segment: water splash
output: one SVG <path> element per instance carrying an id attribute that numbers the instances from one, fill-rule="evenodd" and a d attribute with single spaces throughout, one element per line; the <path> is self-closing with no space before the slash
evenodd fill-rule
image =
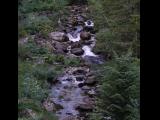
<path id="1" fill-rule="evenodd" d="M 78 33 L 76 38 L 74 38 L 69 32 L 67 35 L 70 41 L 75 42 L 80 41 L 80 33 Z"/>
<path id="2" fill-rule="evenodd" d="M 84 55 L 83 53 L 82 57 L 89 56 L 97 57 L 97 55 L 92 52 L 90 47 L 85 45 L 85 46 L 82 47 L 83 51 L 84 49 Z"/>
<path id="3" fill-rule="evenodd" d="M 89 21 L 84 22 L 86 27 L 94 27 L 94 23 L 92 21 L 88 20 Z"/>

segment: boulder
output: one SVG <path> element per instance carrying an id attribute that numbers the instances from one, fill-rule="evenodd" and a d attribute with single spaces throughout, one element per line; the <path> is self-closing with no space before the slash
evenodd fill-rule
<path id="1" fill-rule="evenodd" d="M 44 108 L 48 111 L 56 111 L 60 109 L 63 109 L 63 106 L 59 104 L 55 103 L 49 99 L 48 99 L 44 101 L 42 105 L 43 105 Z"/>
<path id="2" fill-rule="evenodd" d="M 88 91 L 87 94 L 91 97 L 96 95 L 96 94 L 95 90 L 92 89 Z"/>
<path id="3" fill-rule="evenodd" d="M 18 112 L 20 113 L 18 113 L 21 118 L 22 116 L 35 118 L 36 117 L 36 113 L 31 109 L 25 108 L 27 109 L 24 109 L 20 111 Z"/>
<path id="4" fill-rule="evenodd" d="M 91 38 L 91 34 L 88 32 L 81 32 L 80 37 L 82 40 L 89 40 Z"/>
<path id="5" fill-rule="evenodd" d="M 82 55 L 83 55 L 84 52 L 82 48 L 75 48 L 71 50 L 71 53 L 75 55 L 79 55 L 77 56 Z"/>
<path id="6" fill-rule="evenodd" d="M 97 81 L 94 76 L 89 76 L 91 77 L 87 77 L 87 78 L 84 83 L 84 84 L 89 85 L 94 85 Z"/>
<path id="7" fill-rule="evenodd" d="M 83 85 L 82 90 L 89 90 L 92 89 L 88 86 L 84 86 Z"/>
<path id="8" fill-rule="evenodd" d="M 63 109 L 63 106 L 59 104 L 54 103 L 54 105 L 56 109 L 56 110 Z"/>
<path id="9" fill-rule="evenodd" d="M 72 22 L 73 27 L 74 26 L 78 25 L 78 22 L 76 17 L 75 17 L 71 20 Z"/>
<path id="10" fill-rule="evenodd" d="M 84 75 L 77 75 L 76 78 L 77 81 L 83 81 L 84 79 Z"/>
<path id="11" fill-rule="evenodd" d="M 72 50 L 74 48 L 80 48 L 82 46 L 80 41 L 76 42 L 71 42 L 71 46 Z"/>
<path id="12" fill-rule="evenodd" d="M 48 100 L 47 100 L 43 102 L 43 106 L 47 111 L 51 111 L 56 110 L 54 105 L 52 101 Z"/>
<path id="13" fill-rule="evenodd" d="M 82 69 L 78 69 L 73 72 L 74 75 L 82 75 L 80 74 L 85 75 L 87 73 L 86 69 L 80 68 Z"/>
<path id="14" fill-rule="evenodd" d="M 85 45 L 89 45 L 93 44 L 93 41 L 84 41 L 83 44 Z"/>
<path id="15" fill-rule="evenodd" d="M 76 109 L 83 111 L 87 111 L 85 110 L 89 111 L 87 110 L 92 110 L 94 106 L 92 104 L 86 103 L 82 103 L 78 105 L 77 104 Z"/>
<path id="16" fill-rule="evenodd" d="M 93 73 L 95 72 L 91 71 L 87 73 L 86 76 L 89 77 L 93 76 L 95 74 Z"/>
<path id="17" fill-rule="evenodd" d="M 54 45 L 54 47 L 58 53 L 63 53 L 67 52 L 67 45 L 65 44 L 63 44 L 59 42 L 55 42 Z"/>
<path id="18" fill-rule="evenodd" d="M 84 83 L 80 83 L 79 82 L 78 87 L 80 87 L 80 88 L 84 86 Z"/>
<path id="19" fill-rule="evenodd" d="M 51 32 L 49 35 L 49 37 L 53 40 L 61 42 L 65 42 L 70 40 L 69 39 L 65 33 L 61 32 Z"/>

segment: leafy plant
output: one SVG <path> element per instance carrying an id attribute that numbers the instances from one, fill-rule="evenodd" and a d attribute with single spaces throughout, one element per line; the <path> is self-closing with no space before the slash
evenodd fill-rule
<path id="1" fill-rule="evenodd" d="M 115 59 L 114 59 L 105 65 L 103 65 L 101 69 L 101 73 L 99 77 L 102 79 L 101 84 L 102 82 L 101 89 L 101 94 L 100 94 L 98 106 L 97 111 L 102 112 L 100 113 L 105 113 L 105 116 L 110 116 L 113 118 L 111 119 L 120 120 L 138 120 L 140 115 L 139 112 L 140 107 L 139 109 L 140 102 L 139 104 L 140 98 L 140 85 L 139 81 L 140 77 L 139 70 L 139 60 L 134 58 L 129 54 L 120 57 L 116 56 Z"/>

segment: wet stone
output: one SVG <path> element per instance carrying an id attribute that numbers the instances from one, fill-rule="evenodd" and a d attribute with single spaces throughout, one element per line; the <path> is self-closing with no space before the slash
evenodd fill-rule
<path id="1" fill-rule="evenodd" d="M 76 80 L 79 81 L 83 81 L 84 80 L 84 76 L 82 75 L 78 75 L 80 76 L 76 76 Z"/>
<path id="2" fill-rule="evenodd" d="M 82 90 L 89 90 L 92 89 L 88 86 L 84 86 L 83 85 Z"/>
<path id="3" fill-rule="evenodd" d="M 85 70 L 77 69 L 79 70 L 77 70 L 73 72 L 74 76 L 76 74 L 83 74 L 83 75 L 87 73 Z"/>
<path id="4" fill-rule="evenodd" d="M 80 87 L 80 88 L 84 86 L 84 83 L 80 83 L 79 82 L 78 87 Z"/>
<path id="5" fill-rule="evenodd" d="M 81 49 L 83 48 L 75 48 L 71 50 L 71 53 L 77 55 L 81 55 L 85 52 Z"/>

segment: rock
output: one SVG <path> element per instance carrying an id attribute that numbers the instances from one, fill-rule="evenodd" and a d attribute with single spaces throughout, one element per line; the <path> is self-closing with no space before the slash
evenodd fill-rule
<path id="1" fill-rule="evenodd" d="M 64 118 L 59 120 L 81 120 L 76 118 L 78 117 L 73 116 L 67 116 Z"/>
<path id="2" fill-rule="evenodd" d="M 92 70 L 90 73 L 89 71 L 86 75 L 87 77 L 91 76 L 90 77 L 94 75 L 94 72 Z"/>
<path id="3" fill-rule="evenodd" d="M 82 111 L 85 110 L 92 110 L 94 106 L 94 102 L 92 98 L 86 97 L 83 98 L 83 103 L 80 103 L 75 106 L 75 109 L 82 110 Z"/>
<path id="4" fill-rule="evenodd" d="M 52 101 L 48 99 L 46 100 L 42 103 L 42 104 L 44 108 L 48 111 L 56 111 L 60 109 L 63 109 L 63 106 L 59 104 L 57 104 Z"/>
<path id="5" fill-rule="evenodd" d="M 72 42 L 71 45 L 72 50 L 74 48 L 80 48 L 82 46 L 80 42 Z"/>
<path id="6" fill-rule="evenodd" d="M 24 44 L 28 42 L 28 38 L 30 37 L 24 37 L 26 38 L 22 38 L 18 41 L 20 44 Z"/>
<path id="7" fill-rule="evenodd" d="M 27 109 L 22 109 L 24 110 L 19 111 L 19 116 L 21 117 L 25 117 L 23 116 L 27 117 L 30 117 L 35 118 L 36 117 L 36 113 L 31 109 L 25 108 Z"/>
<path id="8" fill-rule="evenodd" d="M 92 89 L 88 86 L 84 86 L 83 85 L 82 90 L 89 90 Z"/>
<path id="9" fill-rule="evenodd" d="M 69 39 L 65 33 L 61 32 L 51 32 L 49 35 L 49 37 L 53 40 L 61 42 L 69 41 Z"/>
<path id="10" fill-rule="evenodd" d="M 87 104 L 92 104 L 93 106 L 94 103 L 93 98 L 88 97 L 84 97 L 83 99 L 83 103 L 84 102 Z"/>
<path id="11" fill-rule="evenodd" d="M 90 76 L 92 77 L 88 77 L 85 81 L 84 84 L 89 85 L 94 85 L 97 81 L 94 76 Z"/>
<path id="12" fill-rule="evenodd" d="M 88 72 L 84 69 L 78 69 L 74 71 L 73 74 L 76 75 L 81 75 L 82 74 L 83 75 L 87 73 Z"/>
<path id="13" fill-rule="evenodd" d="M 51 111 L 56 110 L 54 105 L 52 101 L 48 100 L 47 100 L 43 102 L 43 106 L 47 111 Z"/>
<path id="14" fill-rule="evenodd" d="M 65 44 L 63 44 L 59 42 L 55 42 L 54 45 L 55 48 L 58 53 L 66 53 L 67 51 L 67 45 Z"/>
<path id="15" fill-rule="evenodd" d="M 76 78 L 77 81 L 83 81 L 84 79 L 84 75 L 77 75 Z"/>
<path id="16" fill-rule="evenodd" d="M 65 113 L 68 115 L 72 115 L 72 113 L 68 112 Z"/>
<path id="17" fill-rule="evenodd" d="M 96 94 L 95 90 L 91 89 L 91 90 L 87 92 L 88 95 L 92 97 L 92 96 L 96 95 Z"/>
<path id="18" fill-rule="evenodd" d="M 49 49 L 49 51 L 53 52 L 55 50 L 51 43 L 47 41 L 46 42 L 45 47 Z"/>
<path id="19" fill-rule="evenodd" d="M 76 17 L 75 17 L 71 20 L 72 22 L 73 27 L 74 26 L 78 25 L 78 22 Z"/>
<path id="20" fill-rule="evenodd" d="M 64 101 L 71 101 L 71 98 L 68 96 L 64 98 Z"/>
<path id="21" fill-rule="evenodd" d="M 90 45 L 94 42 L 92 41 L 84 41 L 83 45 L 84 44 L 86 45 Z"/>
<path id="22" fill-rule="evenodd" d="M 88 32 L 81 32 L 80 37 L 82 40 L 89 40 L 91 38 L 91 34 Z"/>
<path id="23" fill-rule="evenodd" d="M 85 52 L 81 49 L 83 48 L 75 48 L 71 50 L 71 53 L 77 55 L 81 55 Z"/>
<path id="24" fill-rule="evenodd" d="M 86 103 L 82 103 L 78 105 L 77 104 L 76 109 L 83 111 L 88 110 L 86 111 L 91 110 L 92 110 L 94 106 L 91 104 L 88 103 L 84 104 Z"/>
<path id="25" fill-rule="evenodd" d="M 84 83 L 80 83 L 79 82 L 78 87 L 80 87 L 80 88 L 84 86 Z"/>
<path id="26" fill-rule="evenodd" d="M 59 104 L 56 104 L 54 103 L 56 110 L 63 109 L 63 106 Z"/>
<path id="27" fill-rule="evenodd" d="M 47 78 L 47 82 L 51 84 L 57 84 L 55 83 L 59 82 L 59 80 L 54 78 L 52 75 L 51 77 L 49 77 Z"/>

